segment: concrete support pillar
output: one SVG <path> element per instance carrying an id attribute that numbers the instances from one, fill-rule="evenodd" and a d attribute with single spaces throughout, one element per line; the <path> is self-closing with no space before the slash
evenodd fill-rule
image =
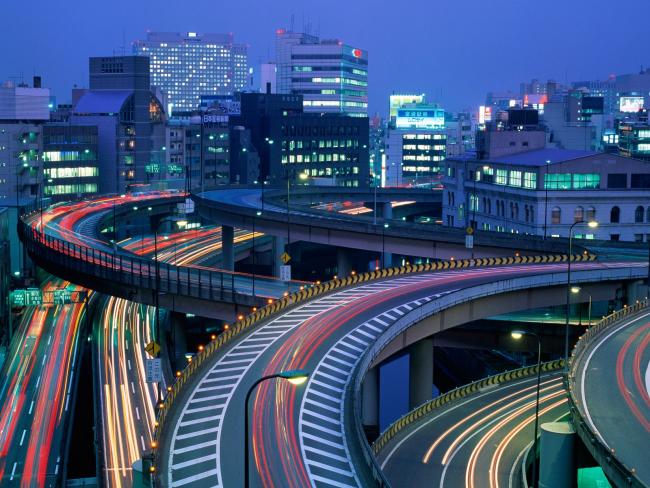
<path id="1" fill-rule="evenodd" d="M 386 202 L 381 204 L 382 206 L 382 214 L 383 218 L 389 220 L 393 219 L 393 209 L 391 203 L 392 202 Z"/>
<path id="2" fill-rule="evenodd" d="M 374 430 L 378 430 L 379 422 L 379 366 L 368 370 L 362 384 L 362 422 L 366 431 Z"/>
<path id="3" fill-rule="evenodd" d="M 185 315 L 177 312 L 170 312 L 170 344 L 166 345 L 162 350 L 169 350 L 170 354 L 171 366 L 177 370 L 184 368 L 186 364 L 184 357 L 184 355 L 187 351 L 187 343 L 185 327 Z"/>
<path id="4" fill-rule="evenodd" d="M 351 250 L 344 248 L 337 248 L 337 273 L 338 277 L 343 278 L 349 276 L 352 270 L 352 259 Z"/>
<path id="5" fill-rule="evenodd" d="M 234 271 L 234 228 L 231 226 L 222 225 L 222 263 L 224 269 L 230 271 Z"/>
<path id="6" fill-rule="evenodd" d="M 272 242 L 272 262 L 273 276 L 279 279 L 280 275 L 280 266 L 284 264 L 281 260 L 281 255 L 285 252 L 286 242 L 286 238 L 282 237 L 274 236 Z"/>
<path id="7" fill-rule="evenodd" d="M 433 383 L 433 338 L 427 338 L 417 342 L 410 347 L 409 354 L 409 409 L 415 408 L 431 398 Z"/>
<path id="8" fill-rule="evenodd" d="M 629 282 L 625 285 L 626 305 L 633 305 L 637 300 L 641 300 L 645 297 L 647 289 L 643 282 L 644 281 L 637 281 Z"/>
<path id="9" fill-rule="evenodd" d="M 540 446 L 539 488 L 571 488 L 574 484 L 576 469 L 574 453 L 574 448 L 576 433 L 570 422 L 550 422 L 541 425 Z"/>

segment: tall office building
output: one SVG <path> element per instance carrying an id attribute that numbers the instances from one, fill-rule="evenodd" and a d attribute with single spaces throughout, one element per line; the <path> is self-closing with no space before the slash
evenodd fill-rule
<path id="1" fill-rule="evenodd" d="M 248 73 L 247 44 L 235 44 L 233 34 L 217 34 L 211 33 L 201 34 L 193 32 L 181 33 L 149 32 L 146 40 L 135 41 L 134 46 L 134 54 L 150 56 L 151 84 L 162 89 L 168 97 L 168 113 L 173 114 L 173 110 L 193 110 L 198 107 L 201 95 L 231 95 L 237 91 L 242 91 L 247 85 Z"/>
<path id="2" fill-rule="evenodd" d="M 74 125 L 97 126 L 97 147 L 99 158 L 99 192 L 104 193 L 121 193 L 139 184 L 151 184 L 165 187 L 168 174 L 164 166 L 165 136 L 164 124 L 165 114 L 160 100 L 150 88 L 149 58 L 144 55 L 89 58 L 90 89 L 73 92 L 73 108 L 70 122 Z"/>
<path id="3" fill-rule="evenodd" d="M 231 135 L 242 128 L 250 131 L 250 143 L 254 146 L 259 157 L 259 177 L 273 184 L 283 184 L 288 178 L 300 184 L 354 187 L 366 187 L 369 182 L 368 117 L 351 117 L 340 114 L 303 113 L 302 97 L 298 95 L 243 93 L 241 97 L 241 115 L 230 117 Z M 244 152 L 231 147 L 231 165 L 235 176 L 239 173 L 241 182 L 249 161 L 238 161 Z"/>
<path id="4" fill-rule="evenodd" d="M 387 127 L 385 149 L 386 159 L 382 167 L 382 186 L 427 186 L 438 184 L 442 175 L 443 162 L 446 156 L 446 150 L 445 111 L 437 105 L 426 103 L 424 96 L 413 99 L 409 96 L 401 99 L 403 103 L 393 106 L 398 95 L 391 95 L 391 112 L 396 113 Z"/>
<path id="5" fill-rule="evenodd" d="M 368 51 L 348 45 L 339 40 L 322 40 L 315 36 L 304 33 L 299 33 L 278 29 L 276 33 L 276 93 L 302 95 L 305 112 L 330 113 L 342 113 L 353 116 L 367 117 L 368 99 L 367 93 L 368 79 Z"/>

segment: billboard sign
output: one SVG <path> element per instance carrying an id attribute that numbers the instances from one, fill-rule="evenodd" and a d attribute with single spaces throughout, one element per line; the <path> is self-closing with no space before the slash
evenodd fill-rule
<path id="1" fill-rule="evenodd" d="M 433 129 L 444 128 L 445 120 L 444 110 L 438 109 L 401 108 L 397 110 L 396 125 L 397 128 Z"/>
<path id="2" fill-rule="evenodd" d="M 638 96 L 620 96 L 619 102 L 620 112 L 630 113 L 634 113 L 644 108 L 644 97 Z"/>

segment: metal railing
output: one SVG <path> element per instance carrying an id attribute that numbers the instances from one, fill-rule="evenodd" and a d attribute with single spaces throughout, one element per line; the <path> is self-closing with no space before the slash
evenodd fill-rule
<path id="1" fill-rule="evenodd" d="M 271 317 L 288 309 L 325 294 L 359 284 L 391 277 L 441 270 L 460 269 L 482 266 L 497 266 L 506 265 L 568 262 L 568 255 L 551 255 L 549 256 L 526 256 L 453 260 L 383 269 L 337 279 L 300 290 L 259 309 L 255 312 L 234 323 L 230 329 L 221 334 L 201 350 L 177 377 L 175 382 L 169 387 L 165 398 L 159 406 L 154 432 L 154 442 L 153 459 L 155 468 L 158 453 L 156 449 L 160 444 L 160 439 L 168 413 L 176 398 L 183 393 L 184 389 L 204 364 L 236 339 L 260 325 Z M 367 441 L 359 429 L 360 422 L 355 421 L 355 430 L 374 479 L 380 485 L 385 479 L 370 451 Z M 579 254 L 572 256 L 572 261 L 595 261 L 596 255 Z M 355 417 L 361 414 L 355 410 Z M 356 374 L 357 379 L 361 376 Z"/>
<path id="2" fill-rule="evenodd" d="M 214 301 L 218 300 L 232 303 L 253 304 L 252 293 L 246 293 L 242 290 L 246 287 L 252 288 L 252 276 L 230 272 L 186 266 L 178 266 L 143 257 L 117 252 L 108 252 L 98 248 L 74 243 L 42 233 L 23 220 L 18 221 L 18 234 L 28 252 L 37 263 L 45 263 L 115 284 L 155 290 L 159 293 L 165 293 Z M 286 283 L 273 278 L 258 276 L 254 277 L 259 289 L 259 285 L 267 284 L 281 286 L 286 289 Z"/>
<path id="3" fill-rule="evenodd" d="M 410 411 L 394 422 L 380 434 L 371 447 L 374 455 L 377 456 L 388 443 L 406 427 L 431 413 L 435 410 L 456 401 L 478 392 L 483 388 L 498 385 L 506 382 L 513 381 L 532 376 L 537 374 L 537 364 L 530 366 L 508 371 L 487 377 L 452 390 L 424 403 Z M 563 358 L 541 364 L 543 374 L 561 370 L 565 364 Z"/>
<path id="4" fill-rule="evenodd" d="M 644 484 L 637 476 L 634 469 L 630 468 L 617 458 L 615 452 L 606 446 L 596 433 L 592 430 L 584 418 L 580 403 L 576 397 L 575 388 L 576 373 L 582 356 L 589 348 L 594 340 L 611 327 L 617 325 L 621 320 L 634 315 L 648 308 L 650 302 L 646 299 L 623 308 L 605 317 L 585 332 L 580 338 L 574 347 L 569 362 L 568 376 L 565 374 L 565 382 L 568 392 L 569 407 L 574 428 L 586 447 L 603 469 L 608 478 L 614 482 L 616 486 L 636 488 L 647 488 L 648 485 Z"/>

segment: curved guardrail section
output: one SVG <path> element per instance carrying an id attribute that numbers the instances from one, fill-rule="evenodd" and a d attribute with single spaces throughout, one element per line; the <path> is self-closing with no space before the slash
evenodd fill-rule
<path id="1" fill-rule="evenodd" d="M 567 384 L 569 405 L 573 425 L 584 444 L 603 469 L 608 478 L 618 486 L 624 486 L 634 488 L 648 488 L 645 484 L 640 481 L 633 470 L 624 465 L 616 456 L 598 437 L 589 427 L 580 410 L 580 403 L 576 397 L 574 385 L 576 369 L 580 357 L 588 348 L 593 340 L 621 320 L 648 308 L 650 303 L 648 299 L 641 301 L 637 301 L 634 305 L 625 307 L 605 317 L 585 332 L 580 338 L 573 349 L 569 364 L 568 378 L 565 374 L 565 383 Z"/>
<path id="2" fill-rule="evenodd" d="M 402 430 L 414 422 L 429 414 L 434 410 L 479 391 L 483 388 L 536 375 L 538 370 L 537 364 L 530 366 L 508 371 L 487 377 L 452 390 L 424 403 L 410 411 L 394 422 L 380 434 L 371 447 L 373 453 L 376 457 L 386 445 L 390 441 Z M 542 372 L 550 372 L 562 369 L 564 365 L 564 359 L 560 359 L 542 363 L 541 368 Z"/>
<path id="3" fill-rule="evenodd" d="M 521 256 L 502 258 L 485 258 L 445 261 L 378 270 L 350 276 L 346 278 L 340 278 L 306 288 L 274 301 L 236 322 L 229 329 L 218 336 L 200 351 L 178 376 L 173 385 L 169 386 L 164 400 L 159 404 L 152 445 L 154 456 L 152 471 L 155 471 L 155 459 L 156 451 L 167 413 L 175 400 L 202 365 L 234 340 L 244 334 L 252 331 L 257 325 L 282 311 L 318 296 L 361 283 L 392 277 L 440 270 L 459 269 L 472 267 L 523 264 L 568 262 L 569 255 L 551 255 L 549 256 Z M 597 257 L 592 254 L 577 254 L 572 256 L 572 262 L 594 261 Z M 368 452 L 367 459 L 371 467 L 376 463 L 364 435 L 361 443 Z M 377 467 L 371 470 L 377 482 L 382 484 L 381 470 Z"/>

